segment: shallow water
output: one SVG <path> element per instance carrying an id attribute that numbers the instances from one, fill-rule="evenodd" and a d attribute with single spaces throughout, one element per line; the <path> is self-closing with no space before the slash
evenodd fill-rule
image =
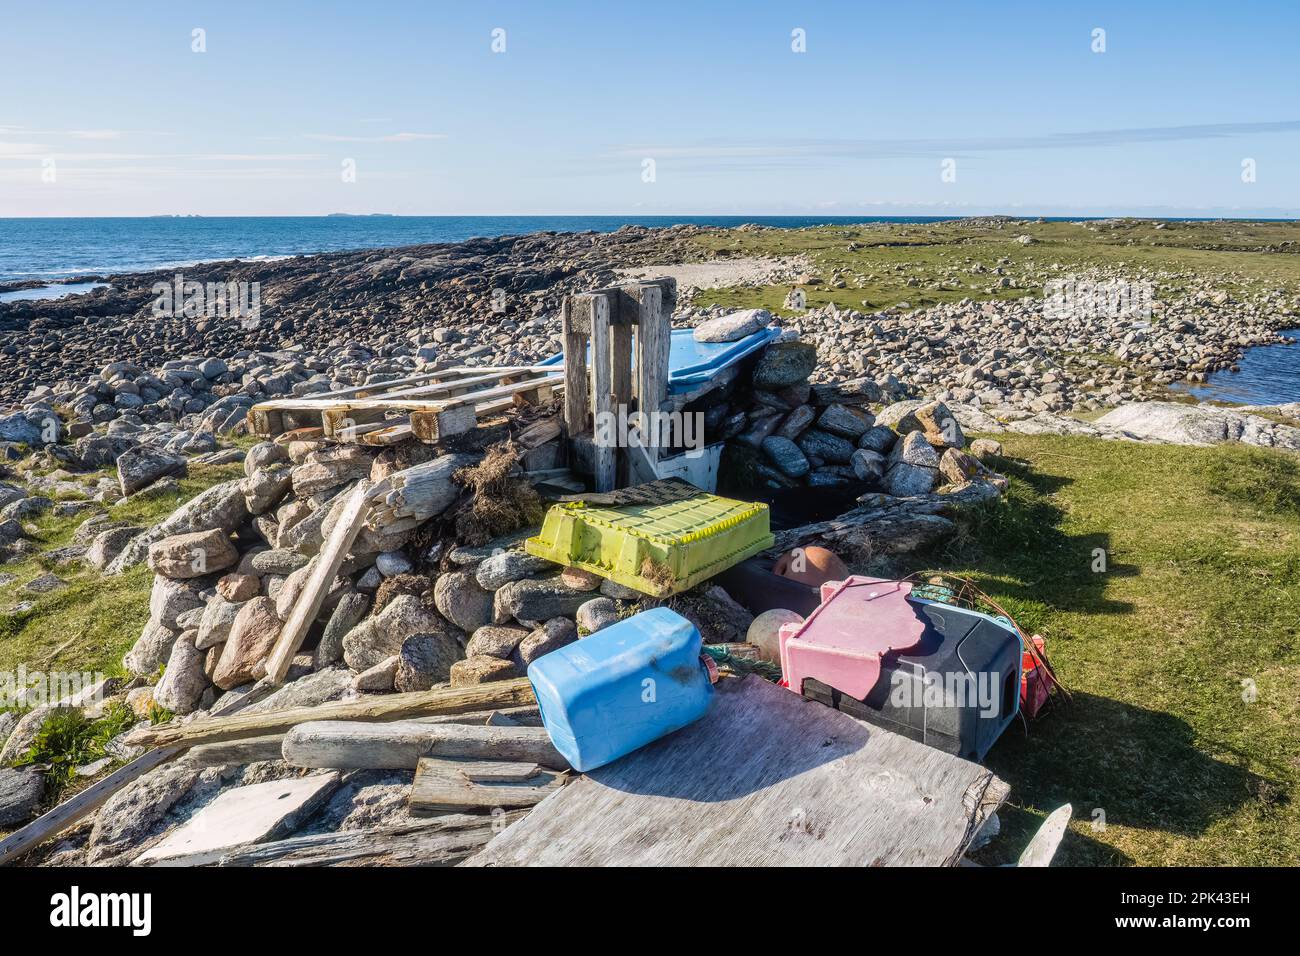
<path id="1" fill-rule="evenodd" d="M 1223 370 L 1212 374 L 1205 384 L 1194 386 L 1186 386 L 1183 390 L 1201 400 L 1213 400 L 1243 404 L 1268 405 L 1300 401 L 1300 329 L 1289 329 L 1283 334 L 1298 340 L 1289 344 L 1278 344 L 1255 347 L 1247 350 L 1239 364 L 1240 371 Z"/>
<path id="2" fill-rule="evenodd" d="M 0 303 L 19 301 L 30 301 L 59 299 L 65 296 L 85 293 L 95 289 L 105 287 L 108 283 L 86 282 L 81 283 L 53 284 L 36 288 L 0 292 Z"/>

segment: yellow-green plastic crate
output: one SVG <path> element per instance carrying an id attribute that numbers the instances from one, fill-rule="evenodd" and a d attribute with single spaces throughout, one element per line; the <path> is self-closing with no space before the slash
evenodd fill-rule
<path id="1" fill-rule="evenodd" d="M 526 552 L 565 565 L 576 566 L 659 598 L 684 591 L 774 544 L 766 504 L 738 501 L 702 492 L 688 499 L 661 503 L 605 507 L 575 501 L 551 506 L 539 534 L 525 541 Z"/>

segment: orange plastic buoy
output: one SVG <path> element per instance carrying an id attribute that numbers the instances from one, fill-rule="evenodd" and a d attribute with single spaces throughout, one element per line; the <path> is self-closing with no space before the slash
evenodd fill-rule
<path id="1" fill-rule="evenodd" d="M 804 548 L 796 548 L 782 555 L 773 567 L 773 573 L 812 587 L 819 587 L 826 582 L 845 580 L 850 574 L 845 564 L 835 553 L 823 547 L 812 546 Z"/>

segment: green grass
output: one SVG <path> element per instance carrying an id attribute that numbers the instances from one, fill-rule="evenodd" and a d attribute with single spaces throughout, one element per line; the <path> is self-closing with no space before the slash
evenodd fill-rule
<path id="1" fill-rule="evenodd" d="M 1004 299 L 1042 293 L 1044 282 L 1101 267 L 1138 280 L 1146 271 L 1168 273 L 1157 286 L 1157 300 L 1183 294 L 1193 277 L 1211 278 L 1214 289 L 1233 295 L 1273 288 L 1300 289 L 1300 225 L 1289 223 L 1170 223 L 1160 230 L 1150 221 L 1126 220 L 1115 226 L 1058 222 L 1008 224 L 1001 229 L 969 223 L 837 225 L 798 230 L 709 230 L 693 240 L 704 251 L 728 257 L 804 255 L 823 282 L 805 287 L 810 308 L 835 303 L 838 307 L 872 311 L 907 303 L 912 309 L 967 298 L 978 300 Z M 763 307 L 780 313 L 788 285 L 701 291 L 695 304 L 742 308 Z M 997 288 L 999 267 L 1015 287 Z M 830 287 L 837 270 L 848 287 Z M 1025 246 L 1015 240 L 1026 233 L 1037 241 Z"/>
<path id="2" fill-rule="evenodd" d="M 152 574 L 143 564 L 119 576 L 106 576 L 80 562 L 57 568 L 40 555 L 0 567 L 0 572 L 16 575 L 14 582 L 0 586 L 0 672 L 25 664 L 28 670 L 71 669 L 115 675 L 122 674 L 121 659 L 137 638 L 147 620 Z M 138 495 L 123 504 L 107 508 L 111 518 L 148 528 L 208 487 L 243 474 L 241 464 L 212 467 L 193 466 L 190 477 L 181 480 L 179 493 L 167 495 Z M 65 546 L 87 515 L 59 519 L 48 515 L 36 521 L 38 543 L 44 551 Z M 31 595 L 21 589 L 25 584 L 50 570 L 68 585 L 45 595 Z M 12 607 L 23 601 L 33 602 L 31 609 L 13 614 Z"/>
<path id="3" fill-rule="evenodd" d="M 38 765 L 47 767 L 45 801 L 51 805 L 57 802 L 59 794 L 76 778 L 76 768 L 106 757 L 105 747 L 115 737 L 129 729 L 137 720 L 129 706 L 119 703 L 107 708 L 100 718 L 90 719 L 80 710 L 54 710 L 46 718 L 27 752 L 13 762 L 14 767 Z"/>
<path id="4" fill-rule="evenodd" d="M 971 519 L 943 553 L 928 557 L 928 568 L 969 576 L 1013 614 L 1025 629 L 1045 635 L 1049 657 L 1072 697 L 1025 727 L 1012 725 L 985 761 L 1011 785 L 1010 808 L 1003 811 L 1004 836 L 981 856 L 987 862 L 1009 862 L 1052 808 L 1069 802 L 1075 819 L 1056 859 L 1061 864 L 1215 865 L 1294 864 L 1300 857 L 1300 761 L 1297 744 L 1300 733 L 1300 463 L 1295 456 L 1240 447 L 1180 448 L 1054 436 L 1004 436 L 1007 454 L 1029 464 L 1003 463 L 1013 482 L 1008 500 Z M 1095 549 L 1105 549 L 1107 570 L 1093 572 Z M 1253 681 L 1257 699 L 1243 700 L 1243 681 Z"/>

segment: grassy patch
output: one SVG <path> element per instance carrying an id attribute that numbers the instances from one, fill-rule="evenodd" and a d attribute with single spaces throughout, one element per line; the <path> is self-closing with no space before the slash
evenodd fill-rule
<path id="1" fill-rule="evenodd" d="M 111 740 L 131 727 L 137 718 L 126 704 L 117 704 L 110 707 L 98 719 L 89 719 L 81 710 L 63 709 L 52 711 L 42 725 L 28 751 L 13 762 L 16 767 L 38 765 L 46 767 L 46 802 L 55 803 L 59 795 L 75 778 L 76 767 L 104 758 L 106 754 L 105 747 Z"/>
<path id="2" fill-rule="evenodd" d="M 121 673 L 121 659 L 139 635 L 148 618 L 148 600 L 153 574 L 143 565 L 117 576 L 106 576 L 79 561 L 57 568 L 40 554 L 0 568 L 0 572 L 16 575 L 11 583 L 0 586 L 0 670 L 11 670 L 24 663 L 28 670 L 62 668 L 116 675 Z M 194 466 L 176 493 L 156 495 L 141 494 L 106 509 L 111 518 L 144 527 L 157 523 L 206 488 L 244 473 L 240 464 L 211 467 Z M 37 541 L 45 551 L 70 545 L 74 532 L 88 514 L 63 518 L 46 516 L 37 521 Z M 36 596 L 22 589 L 32 579 L 51 571 L 65 582 L 64 588 Z M 30 602 L 31 608 L 14 612 L 19 602 Z"/>
<path id="3" fill-rule="evenodd" d="M 986 862 L 1007 862 L 1025 843 L 1047 812 L 1069 801 L 1076 815 L 1056 860 L 1065 864 L 1214 865 L 1286 864 L 1300 858 L 1300 761 L 1296 743 L 1300 717 L 1300 513 L 1296 508 L 1296 457 L 1240 447 L 1179 448 L 1056 436 L 1003 436 L 1008 455 L 1030 464 L 1004 463 L 1013 483 L 1008 501 L 975 517 L 945 553 L 928 558 L 932 568 L 972 577 L 1028 629 L 1045 635 L 1049 657 L 1074 698 L 1024 728 L 1014 724 L 989 754 L 988 764 L 1012 785 L 1012 808 L 1002 814 L 1006 836 L 985 853 Z M 1094 571 L 1100 553 L 1106 570 Z"/>
<path id="4" fill-rule="evenodd" d="M 821 282 L 805 287 L 808 305 L 873 311 L 906 303 L 913 309 L 968 298 L 979 301 L 1041 295 L 1045 282 L 1102 268 L 1136 279 L 1162 272 L 1155 298 L 1182 297 L 1192 276 L 1213 279 L 1213 289 L 1231 296 L 1273 288 L 1300 289 L 1300 255 L 1295 254 L 1300 228 L 1296 223 L 1171 223 L 1160 229 L 1151 221 L 1127 220 L 1112 224 L 1056 222 L 1015 223 L 1002 226 L 965 222 L 942 223 L 837 225 L 797 230 L 709 230 L 694 239 L 703 251 L 724 257 L 806 255 Z M 788 286 L 703 290 L 695 303 L 740 308 L 764 307 L 779 312 Z M 1035 240 L 1029 245 L 1017 241 L 1022 234 Z"/>

